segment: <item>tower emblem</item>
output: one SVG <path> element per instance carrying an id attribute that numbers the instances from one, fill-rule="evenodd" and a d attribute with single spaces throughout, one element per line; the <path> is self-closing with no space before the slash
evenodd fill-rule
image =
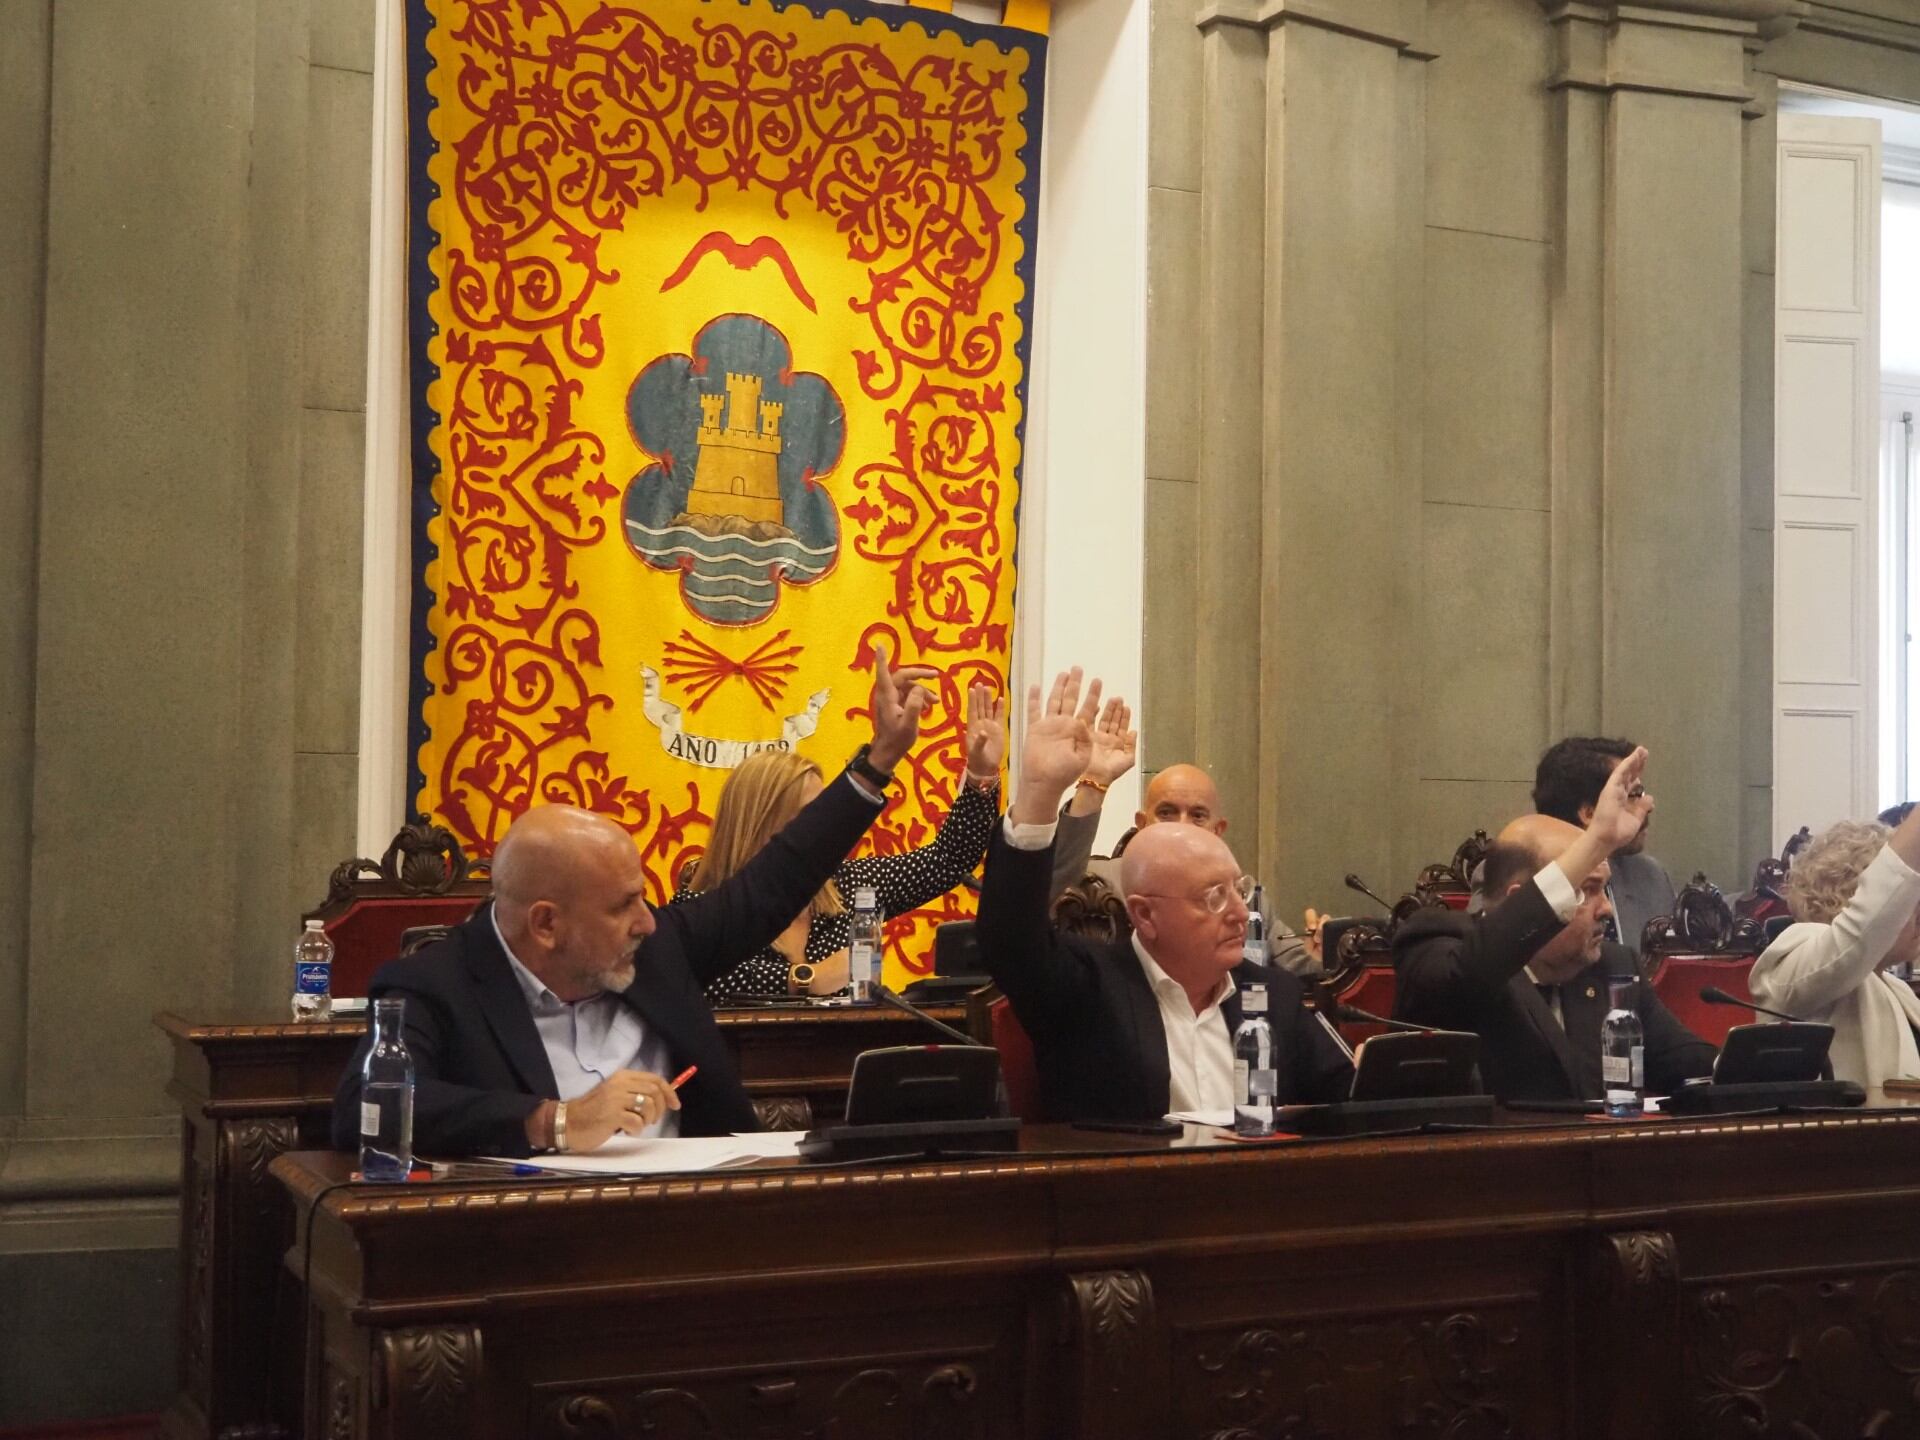
<path id="1" fill-rule="evenodd" d="M 654 459 L 629 482 L 622 502 L 625 538 L 638 558 L 655 569 L 679 571 L 681 599 L 694 614 L 719 625 L 751 625 L 774 613 L 782 584 L 809 585 L 831 572 L 838 556 L 839 515 L 821 479 L 837 464 L 844 447 L 845 410 L 830 384 L 818 374 L 793 371 L 790 347 L 781 332 L 755 316 L 727 315 L 708 323 L 695 337 L 690 352 L 659 356 L 641 371 L 628 391 L 628 413 L 635 440 Z"/>

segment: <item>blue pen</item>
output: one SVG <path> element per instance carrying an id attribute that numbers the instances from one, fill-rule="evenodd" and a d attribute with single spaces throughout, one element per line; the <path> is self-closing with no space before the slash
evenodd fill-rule
<path id="1" fill-rule="evenodd" d="M 542 1167 L 530 1164 L 484 1159 L 473 1159 L 465 1161 L 437 1162 L 423 1162 L 435 1177 L 445 1177 L 459 1173 L 462 1169 L 522 1177 L 533 1177 L 548 1173 Z"/>

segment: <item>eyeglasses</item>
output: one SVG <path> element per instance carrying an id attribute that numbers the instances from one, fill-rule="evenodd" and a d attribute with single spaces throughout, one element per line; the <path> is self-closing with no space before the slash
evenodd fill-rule
<path id="1" fill-rule="evenodd" d="M 1172 895 L 1161 892 L 1133 892 L 1145 897 L 1178 899 L 1198 904 L 1215 916 L 1223 915 L 1227 911 L 1231 897 L 1236 895 L 1244 903 L 1250 902 L 1258 883 L 1252 875 L 1242 874 L 1231 882 L 1219 882 L 1197 895 Z"/>

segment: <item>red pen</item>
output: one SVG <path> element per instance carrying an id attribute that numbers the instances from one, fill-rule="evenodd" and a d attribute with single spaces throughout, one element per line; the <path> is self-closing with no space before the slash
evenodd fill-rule
<path id="1" fill-rule="evenodd" d="M 697 1064 L 688 1067 L 671 1082 L 671 1088 L 677 1091 L 697 1073 Z"/>

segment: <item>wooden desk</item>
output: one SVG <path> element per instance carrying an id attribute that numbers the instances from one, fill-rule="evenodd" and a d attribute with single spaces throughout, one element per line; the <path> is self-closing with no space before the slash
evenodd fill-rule
<path id="1" fill-rule="evenodd" d="M 349 1162 L 333 1154 L 288 1154 L 272 1164 L 303 1219 L 288 1271 L 311 1270 L 305 1423 L 309 1437 L 929 1437 L 1136 1440 L 1313 1437 L 1787 1436 L 1920 1434 L 1920 1110 L 1770 1120 L 1567 1124 L 1453 1135 L 1204 1150 L 1035 1126 L 1019 1156 L 862 1169 L 793 1167 L 629 1182 L 546 1180 L 338 1188 Z"/>
<path id="2" fill-rule="evenodd" d="M 242 1440 L 284 1433 L 273 1421 L 269 1349 L 279 1263 L 292 1235 L 283 1193 L 267 1176 L 268 1163 L 285 1151 L 327 1146 L 330 1109 L 337 1080 L 365 1030 L 365 1020 L 297 1024 L 236 1018 L 192 1019 L 163 1012 L 155 1021 L 174 1043 L 174 1065 L 168 1093 L 182 1106 L 181 1312 L 181 1389 L 165 1419 L 165 1432 L 178 1440 L 220 1436 Z M 923 1026 L 893 1010 L 721 1010 L 718 1018 L 756 1103 L 779 1106 L 781 1123 L 805 1126 L 807 1112 L 830 1119 L 841 1113 L 853 1059 L 860 1051 L 927 1038 Z M 964 1025 L 964 1006 L 933 1009 L 947 1023 Z"/>

